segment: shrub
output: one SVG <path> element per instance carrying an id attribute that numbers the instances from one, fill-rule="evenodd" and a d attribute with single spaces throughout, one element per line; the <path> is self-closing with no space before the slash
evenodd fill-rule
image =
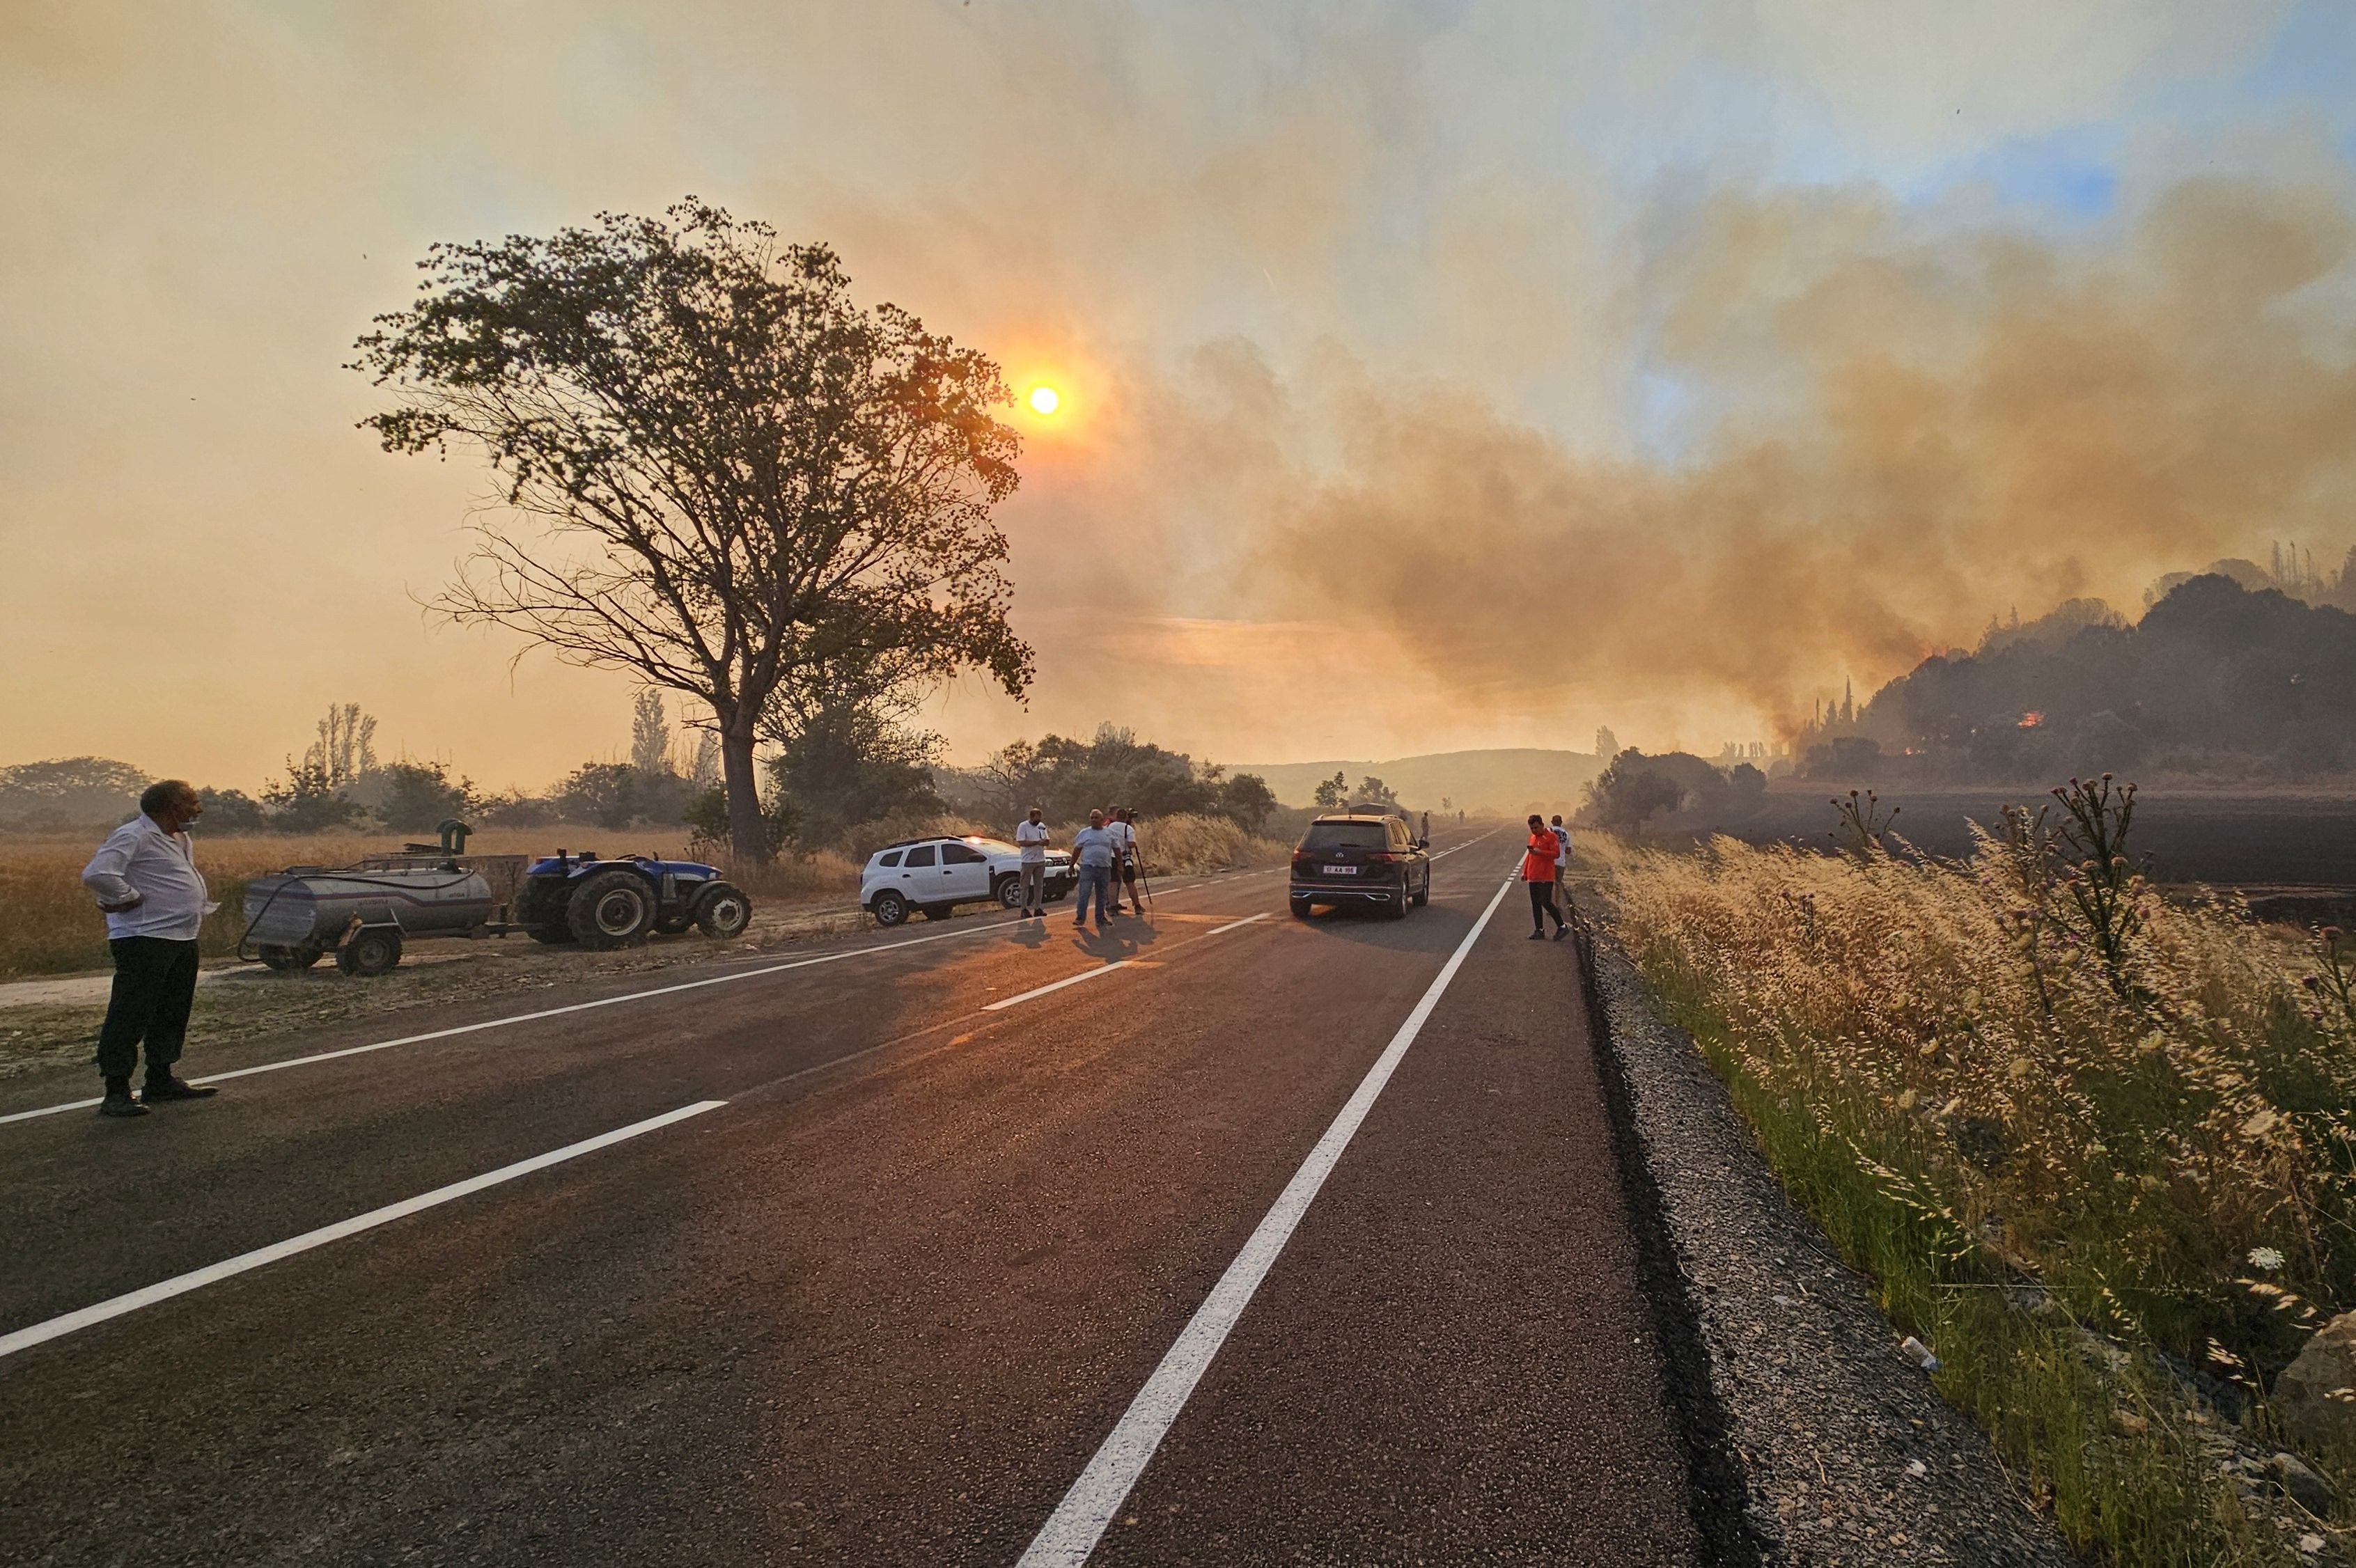
<path id="1" fill-rule="evenodd" d="M 394 832 L 412 833 L 432 831 L 445 819 L 466 816 L 477 800 L 471 782 L 462 777 L 453 782 L 444 763 L 397 762 L 380 769 L 382 796 L 375 811 L 386 828 Z"/>
<path id="2" fill-rule="evenodd" d="M 286 778 L 265 788 L 263 797 L 270 809 L 269 825 L 273 831 L 294 834 L 325 834 L 353 826 L 364 816 L 361 808 L 344 795 L 340 786 L 331 777 L 327 766 L 312 756 L 300 763 L 288 759 Z"/>
<path id="3" fill-rule="evenodd" d="M 206 832 L 215 834 L 249 834 L 264 830 L 267 826 L 267 815 L 262 804 L 236 789 L 224 790 L 204 787 L 198 790 L 198 799 L 204 809 L 202 823 Z"/>

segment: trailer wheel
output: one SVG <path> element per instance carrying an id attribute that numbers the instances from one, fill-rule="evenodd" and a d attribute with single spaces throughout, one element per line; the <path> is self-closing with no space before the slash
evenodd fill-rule
<path id="1" fill-rule="evenodd" d="M 716 882 L 707 886 L 695 901 L 693 920 L 706 937 L 715 940 L 733 940 L 742 934 L 749 924 L 751 907 L 749 899 L 741 890 L 727 882 Z"/>
<path id="2" fill-rule="evenodd" d="M 608 950 L 643 943 L 654 922 L 657 908 L 653 891 L 645 878 L 634 870 L 617 868 L 584 878 L 570 901 L 566 920 L 575 938 L 594 950 Z"/>
<path id="3" fill-rule="evenodd" d="M 347 940 L 337 951 L 337 966 L 345 975 L 357 977 L 371 977 L 386 974 L 399 964 L 402 949 L 401 934 L 396 927 L 374 927 L 363 929 Z"/>
<path id="4" fill-rule="evenodd" d="M 272 970 L 285 972 L 298 972 L 315 965 L 323 955 L 323 949 L 308 943 L 295 945 L 261 944 L 257 950 L 259 957 Z"/>

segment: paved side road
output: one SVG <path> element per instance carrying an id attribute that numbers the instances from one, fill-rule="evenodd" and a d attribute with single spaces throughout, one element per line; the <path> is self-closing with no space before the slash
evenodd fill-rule
<path id="1" fill-rule="evenodd" d="M 688 993 L 499 1024 L 494 1008 L 453 1009 L 445 1024 L 494 1026 L 348 1056 L 367 1030 L 208 1051 L 197 1067 L 324 1058 L 230 1083 L 220 1099 L 115 1125 L 77 1111 L 0 1125 L 0 1558 L 13 1563 L 436 1562 L 1013 1563 L 1025 1558 L 1146 1390 L 1353 1104 L 1362 1113 L 1197 1380 L 1158 1422 L 1087 1560 L 1107 1563 L 1687 1563 L 1697 1552 L 1567 944 L 1526 943 L 1499 838 L 1440 861 L 1431 906 L 1403 922 L 1285 915 L 1280 878 L 1225 879 L 1177 894 L 1103 940 L 1003 918 L 813 953 L 828 959 Z M 87 1093 L 63 1078 L 11 1083 L 0 1115 Z M 536 990 L 515 1012 L 564 1005 Z"/>

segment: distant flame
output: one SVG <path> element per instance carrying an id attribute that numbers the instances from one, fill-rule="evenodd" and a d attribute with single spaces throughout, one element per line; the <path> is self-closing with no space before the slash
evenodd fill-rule
<path id="1" fill-rule="evenodd" d="M 2041 711 L 2031 710 L 2024 713 L 2019 721 L 2017 727 L 2024 729 L 2034 729 L 2041 726 L 2044 720 L 2044 716 Z"/>

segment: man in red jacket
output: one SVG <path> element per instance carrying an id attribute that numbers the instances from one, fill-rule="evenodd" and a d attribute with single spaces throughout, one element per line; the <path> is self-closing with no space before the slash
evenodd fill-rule
<path id="1" fill-rule="evenodd" d="M 1555 923 L 1554 939 L 1562 940 L 1569 928 L 1556 901 L 1556 862 L 1560 842 L 1541 816 L 1533 813 L 1527 819 L 1529 833 L 1520 875 L 1529 890 L 1534 926 L 1530 940 L 1544 940 L 1546 918 L 1550 915 Z"/>

